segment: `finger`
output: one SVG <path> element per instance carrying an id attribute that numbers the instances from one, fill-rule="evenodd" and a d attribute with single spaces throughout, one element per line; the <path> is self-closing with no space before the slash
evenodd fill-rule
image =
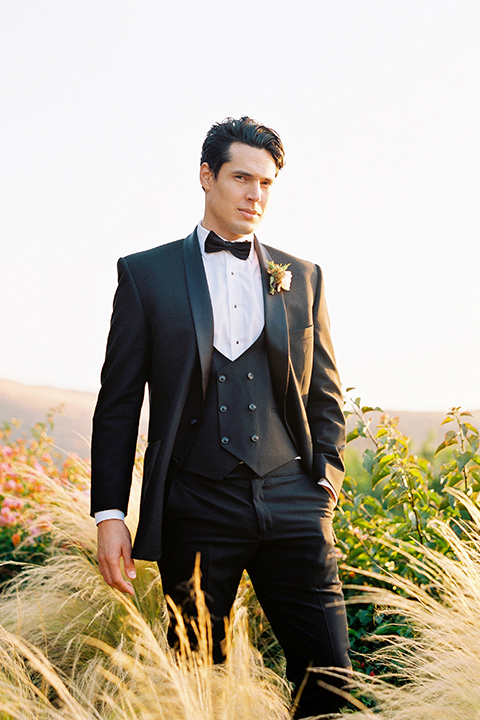
<path id="1" fill-rule="evenodd" d="M 134 596 L 135 595 L 135 591 L 132 584 L 129 582 L 124 580 L 121 574 L 118 579 L 114 581 L 112 587 L 117 589 L 124 593 Z"/>
<path id="2" fill-rule="evenodd" d="M 136 571 L 135 564 L 131 556 L 131 553 L 123 556 L 125 573 L 129 578 L 134 579 L 136 578 Z"/>
<path id="3" fill-rule="evenodd" d="M 112 559 L 111 561 L 107 561 L 103 567 L 103 572 L 101 565 L 100 568 L 103 576 L 108 585 L 133 596 L 135 594 L 134 589 L 132 584 L 124 579 L 121 572 L 120 563 L 120 559 Z"/>
<path id="4" fill-rule="evenodd" d="M 132 547 L 131 542 L 129 537 L 129 542 L 124 543 L 121 550 L 123 559 L 124 569 L 127 576 L 132 579 L 136 579 L 136 572 L 134 560 L 132 558 Z"/>

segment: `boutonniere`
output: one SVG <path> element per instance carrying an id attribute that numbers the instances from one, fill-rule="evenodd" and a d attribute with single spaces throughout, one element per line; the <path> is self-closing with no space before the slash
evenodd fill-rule
<path id="1" fill-rule="evenodd" d="M 281 265 L 271 261 L 268 264 L 267 271 L 270 277 L 269 287 L 270 286 L 269 294 L 273 295 L 282 290 L 289 291 L 292 278 L 292 272 L 287 270 L 290 264 Z"/>

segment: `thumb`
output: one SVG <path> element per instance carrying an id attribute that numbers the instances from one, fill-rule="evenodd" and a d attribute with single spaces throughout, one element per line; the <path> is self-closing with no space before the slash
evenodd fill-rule
<path id="1" fill-rule="evenodd" d="M 129 547 L 123 554 L 124 568 L 127 576 L 132 579 L 136 579 L 136 572 L 135 565 L 134 561 L 131 556 L 131 550 Z"/>

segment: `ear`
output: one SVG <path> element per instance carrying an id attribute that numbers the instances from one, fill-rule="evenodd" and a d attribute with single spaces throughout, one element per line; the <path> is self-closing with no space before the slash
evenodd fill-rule
<path id="1" fill-rule="evenodd" d="M 208 163 L 204 162 L 200 167 L 200 182 L 203 188 L 206 192 L 209 190 L 212 183 L 214 179 L 214 175 L 213 171 L 209 167 Z"/>

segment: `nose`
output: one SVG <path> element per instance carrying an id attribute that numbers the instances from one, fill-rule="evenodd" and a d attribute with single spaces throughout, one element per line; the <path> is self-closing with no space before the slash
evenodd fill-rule
<path id="1" fill-rule="evenodd" d="M 261 198 L 261 186 L 259 181 L 252 181 L 249 185 L 247 194 L 247 198 L 255 202 L 259 202 Z"/>

